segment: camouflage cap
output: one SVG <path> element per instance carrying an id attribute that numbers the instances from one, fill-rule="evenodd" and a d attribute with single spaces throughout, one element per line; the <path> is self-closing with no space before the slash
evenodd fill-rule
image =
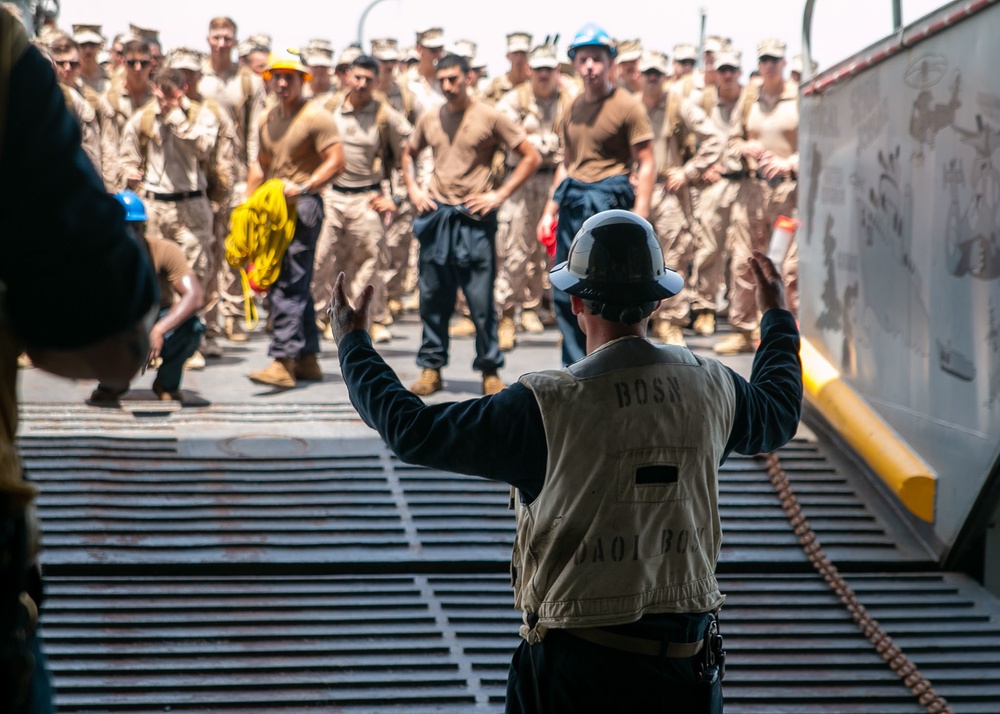
<path id="1" fill-rule="evenodd" d="M 526 53 L 530 51 L 532 39 L 532 35 L 524 32 L 513 32 L 506 35 L 507 43 L 507 53 L 522 52 Z"/>
<path id="2" fill-rule="evenodd" d="M 470 40 L 460 39 L 455 41 L 449 49 L 450 53 L 460 56 L 471 62 L 476 55 L 478 47 L 476 43 Z"/>
<path id="3" fill-rule="evenodd" d="M 197 50 L 182 47 L 171 50 L 167 55 L 165 65 L 170 68 L 200 72 L 202 69 L 202 61 L 203 57 L 202 53 Z"/>
<path id="4" fill-rule="evenodd" d="M 256 50 L 261 50 L 270 52 L 272 47 L 273 41 L 271 35 L 264 33 L 259 33 L 249 36 L 248 41 L 252 46 L 251 51 Z"/>
<path id="5" fill-rule="evenodd" d="M 396 61 L 400 60 L 401 56 L 397 40 L 390 38 L 381 38 L 371 40 L 372 56 L 381 61 Z"/>
<path id="6" fill-rule="evenodd" d="M 789 64 L 789 71 L 801 74 L 803 70 L 803 59 L 801 55 L 796 55 L 791 60 Z M 812 73 L 815 73 L 818 69 L 819 65 L 815 60 L 811 60 L 810 64 Z"/>
<path id="7" fill-rule="evenodd" d="M 333 66 L 333 56 L 332 52 L 327 52 L 308 48 L 300 53 L 301 58 L 306 65 L 310 67 L 324 67 L 328 68 Z"/>
<path id="8" fill-rule="evenodd" d="M 530 51 L 528 58 L 528 64 L 531 69 L 538 69 L 545 68 L 554 69 L 559 66 L 559 61 L 555 45 L 549 44 L 543 44 L 537 46 Z"/>
<path id="9" fill-rule="evenodd" d="M 359 57 L 364 53 L 358 45 L 350 45 L 341 52 L 336 61 L 336 67 L 349 66 Z"/>
<path id="10" fill-rule="evenodd" d="M 237 54 L 239 58 L 244 58 L 248 56 L 254 49 L 253 43 L 248 40 L 245 40 L 238 43 L 237 48 Z"/>
<path id="11" fill-rule="evenodd" d="M 140 38 L 149 42 L 160 44 L 159 34 L 159 30 L 139 27 L 133 24 L 129 24 L 129 34 L 136 38 Z"/>
<path id="12" fill-rule="evenodd" d="M 715 65 L 718 70 L 724 67 L 732 67 L 738 70 L 741 66 L 741 53 L 730 47 L 718 53 L 715 58 Z"/>
<path id="13" fill-rule="evenodd" d="M 731 46 L 731 39 L 718 36 L 709 36 L 705 38 L 702 49 L 702 52 L 711 52 L 716 54 L 721 52 Z"/>
<path id="14" fill-rule="evenodd" d="M 445 44 L 444 37 L 444 32 L 442 28 L 434 27 L 416 33 L 416 44 L 429 49 L 438 49 L 443 48 Z"/>
<path id="15" fill-rule="evenodd" d="M 330 55 L 334 55 L 334 48 L 332 44 L 329 40 L 319 38 L 309 39 L 302 52 L 315 53 L 321 53 Z"/>
<path id="16" fill-rule="evenodd" d="M 697 61 L 698 57 L 698 50 L 693 44 L 682 43 L 674 46 L 673 51 L 673 59 L 675 62 L 688 61 Z"/>
<path id="17" fill-rule="evenodd" d="M 105 38 L 101 35 L 102 25 L 72 24 L 73 33 L 71 38 L 78 44 L 97 44 L 103 46 L 105 42 Z"/>
<path id="18" fill-rule="evenodd" d="M 615 64 L 638 60 L 643 56 L 643 50 L 641 40 L 636 39 L 632 40 L 624 40 L 617 43 L 617 55 L 615 59 Z"/>
<path id="19" fill-rule="evenodd" d="M 786 43 L 780 40 L 773 38 L 768 38 L 761 41 L 757 47 L 757 58 L 768 56 L 783 59 L 786 51 Z"/>
<path id="20" fill-rule="evenodd" d="M 642 54 L 639 64 L 639 71 L 643 73 L 651 71 L 655 71 L 664 75 L 668 74 L 668 62 L 667 57 L 664 53 L 652 50 L 645 50 Z"/>

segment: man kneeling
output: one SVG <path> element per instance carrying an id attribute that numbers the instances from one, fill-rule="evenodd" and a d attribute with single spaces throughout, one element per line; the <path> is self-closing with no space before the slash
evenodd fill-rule
<path id="1" fill-rule="evenodd" d="M 141 199 L 134 192 L 125 190 L 115 196 L 125 208 L 128 225 L 147 246 L 160 286 L 160 310 L 149 336 L 150 349 L 148 364 L 160 363 L 152 388 L 159 399 L 165 401 L 181 401 L 180 384 L 184 363 L 197 349 L 206 326 L 196 314 L 204 301 L 203 292 L 194 271 L 190 268 L 180 247 L 171 241 L 145 238 L 146 211 Z M 94 406 L 118 406 L 120 397 L 128 391 L 130 384 L 115 384 L 101 382 L 86 402 Z"/>

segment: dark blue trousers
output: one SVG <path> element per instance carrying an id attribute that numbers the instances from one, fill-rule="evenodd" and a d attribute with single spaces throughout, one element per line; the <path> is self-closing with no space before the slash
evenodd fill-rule
<path id="1" fill-rule="evenodd" d="M 165 390 L 172 391 L 179 389 L 182 375 L 184 362 L 197 350 L 206 327 L 203 321 L 195 315 L 191 317 L 166 336 L 161 352 L 162 363 L 157 372 L 156 383 Z M 170 309 L 162 309 L 159 316 L 161 319 Z"/>
<path id="2" fill-rule="evenodd" d="M 702 655 L 688 658 L 672 658 L 635 654 L 594 644 L 560 630 L 549 630 L 541 642 L 533 645 L 522 640 L 512 659 L 508 678 L 505 710 L 507 714 L 560 714 L 564 712 L 660 712 L 672 714 L 721 714 L 723 703 L 721 681 L 710 684 L 699 682 L 696 667 Z M 706 619 L 703 615 L 676 615 L 676 624 L 661 629 L 666 642 L 696 642 L 704 636 Z"/>
<path id="3" fill-rule="evenodd" d="M 626 175 L 619 175 L 588 184 L 568 177 L 558 187 L 553 198 L 559 205 L 555 260 L 553 264 L 557 265 L 567 260 L 570 244 L 586 220 L 596 214 L 609 209 L 631 209 L 635 201 L 634 193 Z M 562 335 L 562 358 L 564 366 L 571 364 L 586 356 L 586 339 L 572 311 L 569 295 L 561 290 L 553 289 L 553 302 L 557 324 Z"/>
<path id="4" fill-rule="evenodd" d="M 470 217 L 454 206 L 442 204 L 435 210 L 414 218 L 413 231 L 420 243 L 419 280 L 420 312 L 423 328 L 421 345 L 417 353 L 416 363 L 421 367 L 439 369 L 449 363 L 449 320 L 455 309 L 457 290 L 461 288 L 468 304 L 471 319 L 476 327 L 476 356 L 472 368 L 482 372 L 496 371 L 504 365 L 504 356 L 499 350 L 496 307 L 494 298 L 496 213 L 478 219 Z"/>
<path id="5" fill-rule="evenodd" d="M 310 288 L 313 273 L 315 246 L 323 224 L 324 214 L 322 199 L 317 195 L 302 196 L 298 201 L 295 233 L 283 257 L 279 277 L 269 292 L 274 331 L 268 352 L 272 357 L 298 359 L 305 354 L 319 354 L 320 348 L 314 305 Z"/>

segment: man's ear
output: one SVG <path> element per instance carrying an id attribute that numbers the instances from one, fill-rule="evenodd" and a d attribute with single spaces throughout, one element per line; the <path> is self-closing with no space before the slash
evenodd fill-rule
<path id="1" fill-rule="evenodd" d="M 582 301 L 582 299 L 574 295 L 570 295 L 570 300 L 572 312 L 575 316 L 583 313 L 586 309 Z"/>

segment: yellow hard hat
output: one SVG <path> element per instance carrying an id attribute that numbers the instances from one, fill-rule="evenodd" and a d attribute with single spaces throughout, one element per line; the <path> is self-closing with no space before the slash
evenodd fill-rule
<path id="1" fill-rule="evenodd" d="M 286 54 L 271 54 L 267 65 L 261 74 L 262 78 L 269 81 L 272 76 L 272 71 L 296 71 L 302 74 L 305 82 L 311 81 L 312 75 L 309 70 L 303 63 L 297 51 L 295 52 L 290 51 Z"/>

